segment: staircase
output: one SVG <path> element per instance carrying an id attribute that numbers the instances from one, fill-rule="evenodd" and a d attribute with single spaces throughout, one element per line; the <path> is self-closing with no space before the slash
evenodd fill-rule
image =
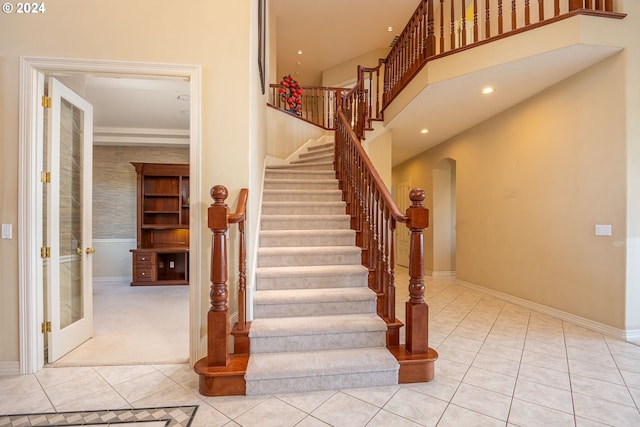
<path id="1" fill-rule="evenodd" d="M 256 282 L 257 290 L 253 297 L 254 317 L 250 330 L 250 356 L 245 377 L 247 395 L 254 395 L 379 386 L 398 383 L 399 364 L 386 347 L 386 324 L 376 313 L 376 295 L 367 285 L 368 270 L 361 265 L 361 249 L 355 245 L 355 232 L 350 229 L 350 218 L 346 213 L 333 167 L 334 143 L 321 140 L 308 144 L 306 151 L 289 164 L 267 168 L 264 187 Z"/>

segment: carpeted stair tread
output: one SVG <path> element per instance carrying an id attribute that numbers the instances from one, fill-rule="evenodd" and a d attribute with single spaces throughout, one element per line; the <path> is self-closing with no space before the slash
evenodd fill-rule
<path id="1" fill-rule="evenodd" d="M 344 214 L 346 205 L 346 203 L 342 201 L 316 201 L 312 202 L 308 201 L 263 201 L 262 206 L 262 211 L 264 215 L 289 215 L 293 214 L 298 215 L 327 214 L 335 215 Z"/>
<path id="2" fill-rule="evenodd" d="M 298 378 L 342 374 L 369 373 L 380 371 L 398 371 L 399 365 L 393 355 L 384 347 L 376 347 L 372 348 L 365 348 L 302 352 L 254 354 L 250 357 L 245 378 L 248 381 L 291 378 Z"/>
<path id="3" fill-rule="evenodd" d="M 330 190 L 333 189 L 338 189 L 338 182 L 335 178 L 327 179 L 311 178 L 303 179 L 299 178 L 295 179 L 289 178 L 265 178 L 264 183 L 264 189 L 295 189 L 304 188 L 305 190 L 324 189 Z"/>
<path id="4" fill-rule="evenodd" d="M 329 160 L 325 160 L 314 162 L 297 163 L 293 163 L 282 165 L 277 165 L 269 166 L 270 169 L 291 170 L 314 170 L 314 168 L 319 168 L 315 170 L 334 170 L 333 165 L 333 159 Z"/>
<path id="5" fill-rule="evenodd" d="M 381 332 L 386 333 L 387 328 L 386 324 L 377 314 L 371 313 L 363 314 L 349 314 L 320 316 L 288 317 L 256 319 L 252 322 L 249 336 L 252 338 L 271 337 L 279 337 L 291 335 L 300 336 L 324 334 L 346 334 L 358 332 Z"/>
<path id="6" fill-rule="evenodd" d="M 332 170 L 311 170 L 301 169 L 297 170 L 279 169 L 274 169 L 270 167 L 266 169 L 265 174 L 267 178 L 288 178 L 299 177 L 304 179 L 308 178 L 317 179 L 335 179 L 335 172 Z"/>
<path id="7" fill-rule="evenodd" d="M 360 260 L 361 253 L 361 249 L 355 246 L 319 246 L 301 247 L 297 246 L 287 247 L 277 247 L 258 248 L 258 267 L 272 267 L 288 265 L 335 265 L 354 264 Z"/>
<path id="8" fill-rule="evenodd" d="M 292 189 L 263 189 L 263 201 L 277 201 L 281 200 L 286 201 L 303 201 L 307 202 L 312 201 L 340 201 L 342 197 L 342 191 L 338 189 L 322 190 Z"/>
<path id="9" fill-rule="evenodd" d="M 357 287 L 353 288 L 301 289 L 295 290 L 276 290 L 256 291 L 254 295 L 254 305 L 271 304 L 307 304 L 331 302 L 375 301 L 376 297 L 375 293 L 367 287 Z"/>
<path id="10" fill-rule="evenodd" d="M 256 285 L 258 290 L 289 289 L 330 288 L 339 287 L 368 287 L 368 272 L 366 268 L 360 265 L 321 265 L 319 266 L 290 266 L 260 267 L 256 268 Z"/>
<path id="11" fill-rule="evenodd" d="M 355 239 L 355 231 L 348 229 L 324 230 L 317 230 L 311 229 L 309 230 L 262 230 L 260 234 L 260 247 L 285 247 L 309 245 L 318 246 L 353 246 Z"/>
<path id="12" fill-rule="evenodd" d="M 350 221 L 349 215 L 343 214 L 297 215 L 292 215 L 273 214 L 269 215 L 262 215 L 261 222 L 261 226 L 262 230 L 304 229 L 304 230 L 315 229 L 349 229 Z"/>

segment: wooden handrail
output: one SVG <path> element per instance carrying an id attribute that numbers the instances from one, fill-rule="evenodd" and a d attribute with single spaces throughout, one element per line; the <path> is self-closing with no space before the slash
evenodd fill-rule
<path id="1" fill-rule="evenodd" d="M 240 237 L 239 248 L 238 320 L 238 330 L 246 331 L 246 308 L 245 304 L 246 282 L 246 258 L 245 231 L 246 204 L 248 196 L 248 190 L 242 188 L 235 213 L 229 213 L 229 209 L 225 202 L 228 196 L 228 190 L 223 185 L 217 185 L 212 188 L 210 193 L 215 202 L 208 209 L 208 226 L 212 232 L 211 269 L 211 284 L 210 294 L 211 306 L 208 313 L 208 326 L 207 366 L 213 366 L 222 367 L 227 365 L 230 353 L 229 346 L 230 329 L 228 307 L 228 289 L 227 285 L 228 277 L 227 236 L 230 224 L 238 223 Z"/>
<path id="2" fill-rule="evenodd" d="M 411 196 L 412 205 L 404 214 L 399 210 L 395 202 L 362 146 L 356 132 L 351 126 L 352 122 L 347 116 L 342 108 L 338 108 L 338 117 L 335 140 L 335 157 L 336 173 L 347 207 L 347 212 L 352 218 L 351 225 L 356 231 L 356 243 L 362 250 L 362 262 L 369 272 L 369 287 L 377 293 L 377 313 L 387 322 L 387 347 L 399 347 L 399 328 L 404 325 L 396 319 L 395 308 L 396 297 L 395 282 L 395 237 L 396 223 L 405 223 L 411 231 L 409 268 L 410 278 L 409 288 L 410 298 L 406 305 L 406 350 L 413 354 L 426 354 L 428 350 L 428 307 L 424 300 L 424 266 L 423 231 L 428 225 L 429 210 L 422 205 L 426 195 L 422 189 L 412 189 Z"/>

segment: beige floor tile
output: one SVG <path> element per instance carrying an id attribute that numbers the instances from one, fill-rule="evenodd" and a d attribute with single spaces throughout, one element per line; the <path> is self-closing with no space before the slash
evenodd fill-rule
<path id="1" fill-rule="evenodd" d="M 152 365 L 123 365 L 121 366 L 105 366 L 95 367 L 96 372 L 106 380 L 110 385 L 116 385 L 133 379 L 157 371 Z"/>
<path id="2" fill-rule="evenodd" d="M 571 375 L 577 375 L 600 380 L 616 384 L 625 384 L 621 373 L 618 369 L 586 362 L 580 361 L 569 360 L 569 369 Z"/>
<path id="3" fill-rule="evenodd" d="M 448 338 L 444 343 L 437 347 L 439 358 L 438 360 L 446 360 L 460 363 L 468 366 L 472 363 L 476 356 L 476 351 L 468 351 L 451 344 L 448 344 Z"/>
<path id="4" fill-rule="evenodd" d="M 296 425 L 296 427 L 331 427 L 330 425 L 325 423 L 310 415 L 307 415 L 301 422 Z"/>
<path id="5" fill-rule="evenodd" d="M 73 411 L 96 410 L 103 410 L 109 408 L 119 408 L 117 409 L 131 408 L 132 406 L 113 389 L 110 389 L 101 391 L 83 396 L 75 400 L 66 402 L 55 407 L 56 411 Z"/>
<path id="6" fill-rule="evenodd" d="M 493 343 L 485 342 L 480 351 L 480 355 L 481 354 L 497 357 L 503 359 L 508 359 L 514 361 L 520 361 L 522 357 L 522 349 L 518 348 L 513 348 L 497 344 L 495 339 Z"/>
<path id="7" fill-rule="evenodd" d="M 57 408 L 66 404 L 96 393 L 106 393 L 112 390 L 112 387 L 100 376 L 92 369 L 84 372 L 82 376 L 78 376 L 74 373 L 70 380 L 57 383 L 56 385 L 46 387 L 47 394 L 53 405 Z"/>
<path id="8" fill-rule="evenodd" d="M 478 354 L 472 365 L 472 366 L 503 374 L 516 377 L 519 369 L 520 361 L 509 360 L 485 354 Z"/>
<path id="9" fill-rule="evenodd" d="M 367 425 L 367 427 L 391 427 L 389 426 L 398 427 L 419 427 L 422 425 L 387 411 L 383 409 L 378 412 L 374 417 Z"/>
<path id="10" fill-rule="evenodd" d="M 573 413 L 572 395 L 570 391 L 563 390 L 553 387 L 522 379 L 518 379 L 513 397 L 543 406 L 569 413 Z"/>
<path id="11" fill-rule="evenodd" d="M 605 400 L 633 407 L 636 406 L 627 387 L 581 376 L 575 375 L 571 376 L 572 393 L 577 393 L 593 397 L 599 399 Z"/>
<path id="12" fill-rule="evenodd" d="M 640 360 L 632 358 L 621 356 L 614 356 L 615 362 L 619 369 L 636 373 L 640 374 Z"/>
<path id="13" fill-rule="evenodd" d="M 35 375 L 23 375 L 21 376 L 0 376 L 0 405 L 5 398 L 15 395 L 28 395 L 34 393 L 43 392 L 43 388 L 37 380 Z"/>
<path id="14" fill-rule="evenodd" d="M 459 328 L 458 328 L 444 341 L 443 345 L 449 346 L 471 352 L 475 355 L 483 345 L 483 341 L 479 340 L 470 339 L 456 334 Z"/>
<path id="15" fill-rule="evenodd" d="M 231 420 L 227 417 L 215 409 L 210 406 L 206 404 L 201 404 L 198 408 L 194 419 L 190 427 L 216 427 L 228 425 Z"/>
<path id="16" fill-rule="evenodd" d="M 513 399 L 508 421 L 513 424 L 523 427 L 537 427 L 541 426 L 568 427 L 574 426 L 574 415 L 563 412 L 522 400 L 518 399 Z"/>
<path id="17" fill-rule="evenodd" d="M 343 393 L 336 393 L 311 414 L 316 418 L 331 425 L 360 426 L 365 426 L 375 415 L 380 408 Z"/>
<path id="18" fill-rule="evenodd" d="M 380 408 L 384 406 L 400 388 L 400 385 L 391 386 L 368 388 L 363 388 L 342 390 L 342 392 L 351 396 L 357 398 Z"/>
<path id="19" fill-rule="evenodd" d="M 606 424 L 602 423 L 592 420 L 580 417 L 575 417 L 576 423 L 576 427 L 609 427 L 612 425 L 610 424 Z"/>
<path id="20" fill-rule="evenodd" d="M 414 422 L 426 426 L 435 426 L 446 409 L 447 402 L 403 388 L 385 405 L 383 409 Z"/>
<path id="21" fill-rule="evenodd" d="M 84 377 L 96 375 L 94 368 L 88 367 L 68 367 L 60 368 L 46 367 L 36 373 L 35 376 L 43 387 L 48 388 L 62 383 L 76 380 Z"/>
<path id="22" fill-rule="evenodd" d="M 311 413 L 337 392 L 335 391 L 319 391 L 315 392 L 277 395 L 276 397 L 285 402 L 307 413 Z"/>
<path id="23" fill-rule="evenodd" d="M 153 371 L 141 376 L 135 378 L 126 382 L 117 384 L 113 386 L 128 402 L 135 402 L 156 394 L 167 388 L 174 386 L 176 384 L 157 370 L 153 370 Z"/>
<path id="24" fill-rule="evenodd" d="M 451 402 L 457 405 L 480 413 L 503 421 L 507 420 L 512 397 L 494 392 L 478 387 L 463 383 L 458 389 Z"/>
<path id="25" fill-rule="evenodd" d="M 157 392 L 134 401 L 131 403 L 136 407 L 148 407 L 161 406 L 184 405 L 197 405 L 202 404 L 202 397 L 197 391 L 197 389 L 189 389 L 181 385 L 173 383 Z"/>
<path id="26" fill-rule="evenodd" d="M 523 379 L 553 387 L 569 391 L 571 391 L 571 387 L 568 373 L 542 367 L 521 363 L 518 378 Z"/>
<path id="27" fill-rule="evenodd" d="M 430 396 L 445 401 L 450 401 L 460 384 L 460 381 L 448 377 L 443 375 L 436 375 L 432 381 L 424 383 L 403 384 L 403 388 Z"/>
<path id="28" fill-rule="evenodd" d="M 614 356 L 621 356 L 640 360 L 640 346 L 624 341 L 614 338 L 609 337 L 605 337 L 605 340 L 610 351 Z"/>
<path id="29" fill-rule="evenodd" d="M 271 397 L 269 396 L 223 396 L 219 397 L 203 397 L 205 402 L 229 418 L 234 419 L 257 405 Z"/>
<path id="30" fill-rule="evenodd" d="M 4 395 L 0 400 L 0 414 L 4 415 L 15 414 L 50 412 L 54 410 L 53 406 L 43 390 L 37 392 L 26 394 Z"/>
<path id="31" fill-rule="evenodd" d="M 499 393 L 511 396 L 515 386 L 516 378 L 514 377 L 471 366 L 463 380 L 463 383 L 472 385 Z"/>
<path id="32" fill-rule="evenodd" d="M 294 426 L 308 415 L 306 413 L 274 397 L 259 404 L 235 419 L 235 421 L 244 427 L 273 427 L 280 426 L 285 427 Z"/>
<path id="33" fill-rule="evenodd" d="M 500 427 L 505 425 L 504 421 L 484 415 L 479 413 L 456 405 L 450 404 L 445 411 L 437 425 L 439 427 L 458 427 L 463 426 L 486 427 Z"/>
<path id="34" fill-rule="evenodd" d="M 609 425 L 623 427 L 636 426 L 640 425 L 640 416 L 638 409 L 607 401 L 579 394 L 574 394 L 574 403 L 576 416 L 604 423 Z"/>
<path id="35" fill-rule="evenodd" d="M 568 372 L 568 362 L 566 357 L 559 357 L 546 353 L 535 352 L 527 350 L 526 345 L 522 358 L 522 363 L 555 370 L 563 372 Z"/>
<path id="36" fill-rule="evenodd" d="M 438 359 L 436 362 L 436 368 L 435 366 L 436 375 L 441 375 L 446 376 L 455 380 L 461 381 L 466 373 L 470 365 L 460 363 L 453 361 L 445 359 Z"/>

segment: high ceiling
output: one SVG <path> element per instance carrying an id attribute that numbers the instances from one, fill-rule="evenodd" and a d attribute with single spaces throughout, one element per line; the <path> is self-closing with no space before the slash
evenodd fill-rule
<path id="1" fill-rule="evenodd" d="M 301 84 L 319 85 L 322 71 L 379 48 L 388 48 L 395 37 L 399 35 L 420 2 L 418 0 L 270 0 L 268 4 L 276 21 L 277 69 L 278 75 L 292 74 Z M 390 26 L 393 30 L 387 31 Z M 298 55 L 300 49 L 303 53 Z"/>

